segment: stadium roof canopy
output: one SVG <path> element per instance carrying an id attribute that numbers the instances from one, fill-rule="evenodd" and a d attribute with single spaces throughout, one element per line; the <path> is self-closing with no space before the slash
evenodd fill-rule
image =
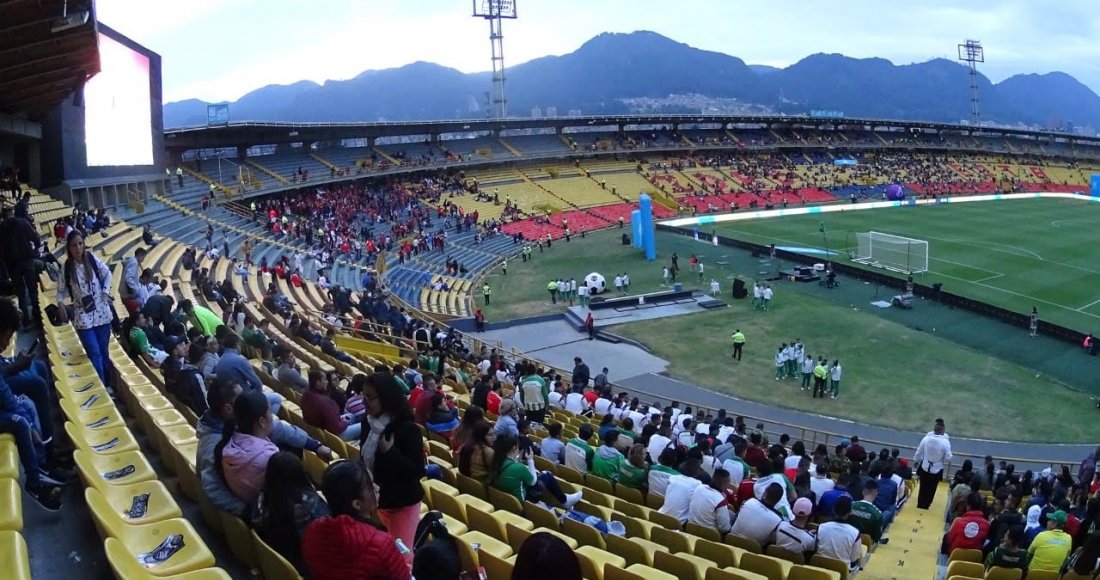
<path id="1" fill-rule="evenodd" d="M 93 0 L 0 0 L 0 112 L 37 120 L 74 92 L 90 77 L 100 71 Z"/>
<path id="2" fill-rule="evenodd" d="M 262 144 L 300 143 L 422 135 L 490 133 L 513 130 L 553 130 L 567 133 L 602 127 L 630 128 L 635 127 L 671 126 L 676 128 L 706 125 L 720 125 L 725 128 L 752 126 L 771 128 L 790 127 L 826 130 L 842 129 L 888 131 L 925 131 L 961 134 L 1001 135 L 1027 139 L 1080 141 L 1100 143 L 1100 139 L 1067 134 L 1008 128 L 976 127 L 953 124 L 894 120 L 797 116 L 666 115 L 611 115 L 576 117 L 418 121 L 378 123 L 315 123 L 237 122 L 217 125 L 185 127 L 165 130 L 165 147 L 176 152 L 196 149 L 226 147 L 245 147 Z"/>

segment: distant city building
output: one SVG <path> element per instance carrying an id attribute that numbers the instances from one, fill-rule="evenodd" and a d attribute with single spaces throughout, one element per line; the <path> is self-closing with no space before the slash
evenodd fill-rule
<path id="1" fill-rule="evenodd" d="M 545 117 L 558 117 L 558 112 L 556 106 L 548 106 L 545 110 Z"/>
<path id="2" fill-rule="evenodd" d="M 536 106 L 531 109 L 530 116 L 534 118 L 541 118 L 543 115 L 543 111 L 540 107 Z"/>
<path id="3" fill-rule="evenodd" d="M 570 109 L 568 112 L 568 116 L 571 117 L 581 117 L 582 113 L 581 109 Z"/>

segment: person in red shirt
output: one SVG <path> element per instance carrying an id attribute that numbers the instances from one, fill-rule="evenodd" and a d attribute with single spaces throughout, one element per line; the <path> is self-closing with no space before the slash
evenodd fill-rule
<path id="1" fill-rule="evenodd" d="M 291 284 L 296 288 L 300 288 L 302 284 L 301 278 L 297 270 L 291 275 L 290 280 Z"/>
<path id="2" fill-rule="evenodd" d="M 767 460 L 767 453 L 761 446 L 763 440 L 761 434 L 755 432 L 748 435 L 750 444 L 745 453 L 744 460 L 751 466 L 756 466 L 762 461 Z"/>
<path id="3" fill-rule="evenodd" d="M 850 445 L 849 446 L 845 453 L 846 457 L 852 462 L 861 463 L 867 460 L 867 455 L 866 451 L 859 443 L 859 438 L 856 436 L 852 436 Z"/>
<path id="4" fill-rule="evenodd" d="M 990 527 L 990 523 L 986 518 L 984 513 L 985 501 L 978 493 L 970 493 L 967 497 L 967 511 L 961 516 L 955 519 L 945 539 L 945 554 L 949 554 L 955 549 L 961 548 L 970 549 L 980 549 L 988 535 Z"/>
<path id="5" fill-rule="evenodd" d="M 430 374 L 425 374 L 421 385 L 416 387 L 410 395 L 410 401 L 414 409 L 415 421 L 421 425 L 425 425 L 429 416 L 432 411 L 432 395 L 436 392 L 437 388 L 434 376 Z"/>
<path id="6" fill-rule="evenodd" d="M 328 395 L 325 373 L 315 368 L 309 371 L 309 388 L 302 397 L 301 404 L 303 419 L 309 424 L 334 434 L 346 441 L 358 441 L 362 431 L 362 425 L 358 422 L 349 424 L 346 418 L 341 415 L 339 404 Z"/>
<path id="7" fill-rule="evenodd" d="M 343 461 L 334 464 L 325 472 L 322 486 L 331 514 L 313 521 L 306 530 L 302 540 L 302 556 L 313 580 L 346 580 L 354 578 L 384 578 L 396 580 L 409 580 L 412 572 L 403 554 L 411 549 L 391 535 L 383 531 L 369 520 L 377 509 L 377 499 L 373 478 L 362 462 L 356 461 Z"/>

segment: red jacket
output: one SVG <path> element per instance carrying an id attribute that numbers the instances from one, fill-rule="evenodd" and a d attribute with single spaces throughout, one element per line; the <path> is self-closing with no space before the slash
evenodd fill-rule
<path id="1" fill-rule="evenodd" d="M 311 523 L 305 532 L 302 542 L 302 556 L 312 580 L 406 580 L 411 578 L 411 570 L 397 547 L 394 537 L 364 522 L 358 521 L 347 515 L 333 517 L 323 517 Z"/>
<path id="2" fill-rule="evenodd" d="M 990 523 L 985 517 L 981 510 L 968 511 L 953 521 L 948 537 L 949 551 L 959 548 L 972 549 L 980 549 L 988 535 L 990 527 Z"/>

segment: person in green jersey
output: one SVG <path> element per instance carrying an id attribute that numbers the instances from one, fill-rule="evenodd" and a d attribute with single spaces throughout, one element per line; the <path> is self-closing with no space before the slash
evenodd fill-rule
<path id="1" fill-rule="evenodd" d="M 868 479 L 863 486 L 863 496 L 861 500 L 853 501 L 848 523 L 856 528 L 859 532 L 868 534 L 875 543 L 879 542 L 883 532 L 883 516 L 881 512 L 874 504 L 879 488 L 877 481 Z"/>
<path id="2" fill-rule="evenodd" d="M 646 447 L 638 442 L 631 447 L 625 461 L 619 466 L 619 472 L 616 479 L 618 485 L 622 485 L 637 489 L 643 489 L 646 487 L 648 478 L 648 467 L 646 461 Z"/>
<path id="3" fill-rule="evenodd" d="M 492 487 L 511 495 L 521 502 L 526 501 L 529 493 L 534 489 L 539 489 L 535 494 L 549 493 L 568 510 L 581 499 L 581 492 L 566 495 L 561 489 L 553 474 L 546 472 L 539 473 L 535 468 L 532 451 L 529 444 L 520 449 L 519 440 L 509 435 L 499 435 L 493 443 L 493 456 L 490 468 Z"/>
<path id="4" fill-rule="evenodd" d="M 774 357 L 775 367 L 775 378 L 777 381 L 782 379 L 784 375 L 785 363 L 785 356 L 786 344 L 782 344 L 778 349 Z"/>
<path id="5" fill-rule="evenodd" d="M 1030 557 L 1028 551 L 1020 547 L 1025 537 L 1023 526 L 1013 526 L 1007 531 L 1000 544 L 989 553 L 985 561 L 987 570 L 993 567 L 1026 570 Z"/>
<path id="6" fill-rule="evenodd" d="M 588 424 L 584 424 L 579 428 L 577 437 L 571 439 L 566 443 L 565 454 L 565 466 L 572 468 L 582 473 L 586 473 L 592 468 L 595 450 L 589 443 L 593 433 L 592 427 Z"/>
<path id="7" fill-rule="evenodd" d="M 614 446 L 619 437 L 619 432 L 615 429 L 610 429 L 604 433 L 603 443 L 595 452 L 593 457 L 591 474 L 613 481 L 616 480 L 621 466 L 626 460 L 624 455 Z"/>
<path id="8" fill-rule="evenodd" d="M 520 362 L 518 371 L 524 375 L 519 384 L 520 401 L 525 411 L 525 418 L 534 423 L 541 424 L 545 422 L 545 417 L 549 404 L 549 388 L 545 379 L 537 374 L 532 364 Z"/>
<path id="9" fill-rule="evenodd" d="M 812 396 L 816 398 L 820 395 L 821 398 L 825 398 L 826 394 L 826 382 L 828 375 L 825 358 L 821 357 L 818 362 L 813 371 L 814 377 L 814 384 Z"/>
<path id="10" fill-rule="evenodd" d="M 492 290 L 489 284 L 485 283 L 482 288 L 482 292 L 484 300 L 485 305 L 489 305 L 491 296 Z"/>

